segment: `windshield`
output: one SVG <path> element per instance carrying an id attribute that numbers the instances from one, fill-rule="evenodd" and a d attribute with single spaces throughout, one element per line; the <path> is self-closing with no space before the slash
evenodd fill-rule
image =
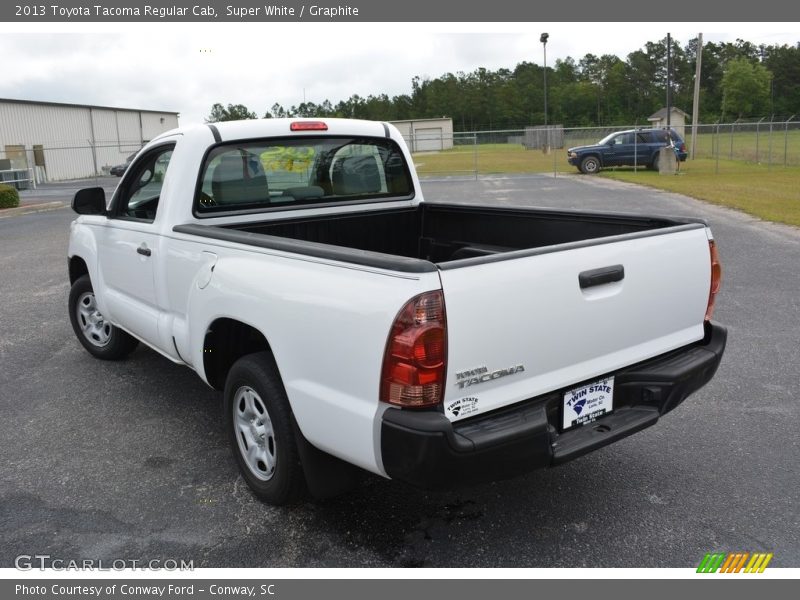
<path id="1" fill-rule="evenodd" d="M 608 135 L 602 139 L 598 142 L 597 141 L 597 145 L 609 145 L 614 137 L 617 135 L 617 131 Z"/>
<path id="2" fill-rule="evenodd" d="M 304 137 L 300 138 L 260 140 L 228 144 L 215 147 L 206 158 L 200 186 L 195 202 L 196 213 L 210 213 L 222 211 L 260 210 L 273 207 L 280 208 L 296 205 L 385 198 L 407 198 L 413 196 L 413 187 L 409 170 L 397 143 L 385 138 Z"/>

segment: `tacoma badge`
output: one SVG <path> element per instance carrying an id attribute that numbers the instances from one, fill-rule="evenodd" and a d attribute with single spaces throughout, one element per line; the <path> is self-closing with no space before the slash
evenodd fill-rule
<path id="1" fill-rule="evenodd" d="M 522 372 L 525 370 L 523 365 L 519 364 L 514 366 L 489 372 L 487 367 L 484 366 L 474 369 L 456 372 L 456 384 L 460 390 L 470 386 L 501 378 L 507 376 Z"/>

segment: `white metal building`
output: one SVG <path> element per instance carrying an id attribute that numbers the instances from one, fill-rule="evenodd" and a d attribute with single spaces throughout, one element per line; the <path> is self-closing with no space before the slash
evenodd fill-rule
<path id="1" fill-rule="evenodd" d="M 452 118 L 441 118 L 391 121 L 398 129 L 406 141 L 412 152 L 437 151 L 453 148 L 453 123 Z"/>
<path id="2" fill-rule="evenodd" d="M 685 137 L 685 124 L 690 115 L 678 108 L 673 106 L 670 112 L 670 127 L 676 131 L 681 137 Z M 652 127 L 663 128 L 667 127 L 667 108 L 662 108 L 648 117 L 648 121 L 650 122 Z"/>
<path id="3" fill-rule="evenodd" d="M 128 156 L 141 148 L 143 144 L 162 132 L 178 127 L 178 113 L 171 112 L 9 99 L 0 99 L 0 171 L 26 172 L 37 182 L 64 180 L 107 174 L 111 167 L 125 162 Z"/>

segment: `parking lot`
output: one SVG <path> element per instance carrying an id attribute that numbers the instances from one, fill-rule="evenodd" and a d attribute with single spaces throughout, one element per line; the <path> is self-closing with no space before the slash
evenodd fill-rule
<path id="1" fill-rule="evenodd" d="M 797 398 L 800 366 L 800 230 L 759 221 L 744 214 L 674 195 L 595 177 L 536 175 L 426 181 L 422 189 L 430 201 L 540 206 L 703 217 L 709 220 L 720 248 L 725 278 L 715 318 L 729 328 L 728 348 L 716 379 L 652 428 L 565 465 L 509 481 L 433 494 L 369 475 L 355 492 L 331 501 L 277 509 L 258 502 L 241 479 L 222 432 L 220 397 L 190 371 L 141 346 L 126 361 L 110 363 L 93 360 L 74 338 L 67 314 L 66 248 L 72 212 L 65 209 L 1 218 L 0 403 L 0 567 L 11 567 L 19 554 L 45 554 L 64 559 L 190 560 L 200 567 L 691 567 L 710 551 L 774 552 L 771 566 L 800 567 L 800 403 Z M 48 203 L 65 195 L 44 191 Z"/>

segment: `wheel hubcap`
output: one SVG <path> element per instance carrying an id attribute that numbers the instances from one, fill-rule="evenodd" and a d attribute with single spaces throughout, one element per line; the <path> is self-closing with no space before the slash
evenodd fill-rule
<path id="1" fill-rule="evenodd" d="M 269 415 L 263 402 L 257 392 L 248 386 L 242 386 L 234 393 L 233 412 L 234 425 L 239 452 L 248 468 L 255 477 L 263 481 L 271 479 L 275 471 L 276 459 L 276 444 L 273 427 Z"/>
<path id="2" fill-rule="evenodd" d="M 96 347 L 103 347 L 107 345 L 111 339 L 112 329 L 112 325 L 104 320 L 103 316 L 98 310 L 95 297 L 93 292 L 86 292 L 80 296 L 77 303 L 76 314 L 82 333 L 86 340 Z"/>

